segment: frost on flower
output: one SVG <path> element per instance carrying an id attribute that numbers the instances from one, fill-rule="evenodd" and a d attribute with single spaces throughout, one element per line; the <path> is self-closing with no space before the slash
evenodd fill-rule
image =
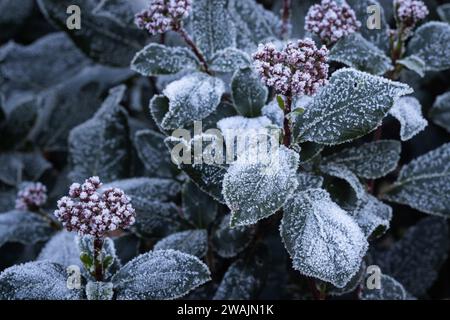
<path id="1" fill-rule="evenodd" d="M 142 11 L 136 15 L 135 20 L 136 25 L 142 29 L 146 29 L 151 34 L 164 33 L 170 30 L 176 29 L 180 26 L 181 20 L 188 16 L 191 5 L 191 0 L 151 0 L 148 8 Z"/>
<path id="2" fill-rule="evenodd" d="M 276 92 L 285 95 L 312 95 L 316 93 L 320 87 L 324 86 L 327 82 L 328 72 L 328 66 L 327 61 L 328 51 L 324 45 L 319 50 L 312 39 L 306 38 L 307 39 L 290 42 L 280 51 L 271 43 L 260 45 L 258 49 L 253 55 L 256 69 L 260 74 L 264 83 L 268 86 L 274 88 Z"/>
<path id="3" fill-rule="evenodd" d="M 75 183 L 71 185 L 69 192 L 69 197 L 66 196 L 60 199 L 57 204 L 58 209 L 53 213 L 68 231 L 76 231 L 81 235 L 92 235 L 98 237 L 104 236 L 108 231 L 112 231 L 132 225 L 135 221 L 135 211 L 130 203 L 130 199 L 121 189 L 115 188 L 108 188 L 101 193 L 97 190 L 103 185 L 98 177 L 92 177 L 85 180 L 84 184 Z"/>
<path id="4" fill-rule="evenodd" d="M 37 209 L 45 204 L 47 200 L 47 190 L 46 186 L 39 182 L 35 183 L 31 182 L 25 184 L 20 190 L 17 195 L 16 199 L 15 208 L 18 210 L 33 210 Z"/>
<path id="5" fill-rule="evenodd" d="M 406 30 L 410 30 L 415 27 L 418 22 L 424 19 L 429 13 L 428 9 L 423 1 L 415 0 L 394 0 L 394 7 L 396 10 L 396 18 L 402 25 Z"/>
<path id="6" fill-rule="evenodd" d="M 322 42 L 328 45 L 333 44 L 339 39 L 356 31 L 362 24 L 357 20 L 354 10 L 343 0 L 338 2 L 331 0 L 322 0 L 320 4 L 313 5 L 308 12 L 305 19 L 305 30 L 310 32 L 318 36 Z"/>

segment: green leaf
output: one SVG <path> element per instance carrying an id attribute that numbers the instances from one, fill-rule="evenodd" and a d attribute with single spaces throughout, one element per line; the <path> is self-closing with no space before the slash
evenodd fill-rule
<path id="1" fill-rule="evenodd" d="M 195 73 L 186 76 L 179 80 L 170 83 L 162 93 L 169 99 L 169 109 L 162 119 L 161 124 L 162 128 L 169 130 L 174 130 L 184 126 L 196 120 L 201 120 L 215 111 L 220 102 L 222 94 L 225 92 L 225 86 L 222 80 L 208 75 L 204 73 Z"/>
<path id="2" fill-rule="evenodd" d="M 379 289 L 374 288 L 370 289 L 364 284 L 361 291 L 359 295 L 361 300 L 407 300 L 407 293 L 402 285 L 398 281 L 391 277 L 384 274 L 380 274 L 380 280 L 381 288 Z M 363 284 L 366 282 L 363 280 Z"/>
<path id="3" fill-rule="evenodd" d="M 226 48 L 235 46 L 236 30 L 235 26 L 232 22 L 227 6 L 227 0 L 195 0 L 192 5 L 192 9 L 190 13 L 190 19 L 191 33 L 195 42 L 207 59 L 212 58 L 215 53 Z"/>
<path id="4" fill-rule="evenodd" d="M 401 147 L 401 143 L 394 140 L 382 140 L 374 142 L 370 142 L 357 147 L 352 147 L 344 149 L 329 156 L 322 159 L 326 163 L 342 164 L 354 172 L 357 176 L 368 179 L 377 179 L 386 175 L 395 170 L 400 159 Z"/>
<path id="5" fill-rule="evenodd" d="M 31 212 L 14 210 L 4 213 L 0 213 L 0 247 L 7 242 L 18 242 L 24 244 L 34 244 L 41 241 L 44 241 L 51 237 L 54 230 L 50 225 L 49 220 L 42 217 L 37 214 Z"/>
<path id="6" fill-rule="evenodd" d="M 393 68 L 390 58 L 387 57 L 386 54 L 370 42 L 366 40 L 358 33 L 353 33 L 339 40 L 331 49 L 329 55 L 330 60 L 342 63 L 350 67 L 376 75 L 382 75 Z"/>
<path id="7" fill-rule="evenodd" d="M 94 176 L 99 176 L 105 182 L 112 181 L 127 176 L 129 168 L 129 150 L 130 144 L 129 139 L 128 116 L 126 112 L 119 104 L 122 99 L 125 91 L 125 86 L 119 86 L 110 90 L 109 95 L 92 119 L 76 127 L 70 132 L 69 139 L 69 149 L 72 168 L 70 174 L 71 180 L 80 182 L 89 177 Z"/>
<path id="8" fill-rule="evenodd" d="M 236 108 L 241 115 L 248 117 L 253 117 L 260 116 L 262 107 L 265 105 L 268 97 L 268 89 L 261 81 L 259 76 L 250 68 L 237 70 L 233 76 L 231 86 L 233 100 Z"/>
<path id="9" fill-rule="evenodd" d="M 4 152 L 0 154 L 0 181 L 11 186 L 18 186 L 21 182 L 28 181 L 34 181 L 43 175 L 45 171 L 51 168 L 51 164 L 39 153 Z"/>
<path id="10" fill-rule="evenodd" d="M 408 85 L 391 81 L 387 79 L 351 69 L 341 69 L 333 74 L 329 82 L 313 99 L 304 113 L 295 119 L 294 128 L 294 134 L 297 142 L 309 141 L 329 145 L 336 145 L 356 139 L 369 133 L 374 130 L 381 124 L 382 120 L 393 105 L 395 100 L 401 96 L 412 93 L 412 89 Z"/>
<path id="11" fill-rule="evenodd" d="M 162 122 L 165 116 L 169 111 L 169 99 L 163 95 L 154 95 L 150 101 L 149 106 L 150 112 L 153 119 L 157 125 L 159 130 L 164 133 L 168 135 L 168 131 L 166 131 L 162 126 Z"/>
<path id="12" fill-rule="evenodd" d="M 437 12 L 440 18 L 445 22 L 450 23 L 450 4 L 442 4 L 437 8 Z"/>
<path id="13" fill-rule="evenodd" d="M 306 172 L 301 172 L 297 174 L 298 185 L 296 193 L 297 192 L 301 192 L 305 191 L 309 189 L 314 189 L 321 188 L 323 184 L 324 179 L 320 176 L 311 174 Z"/>
<path id="14" fill-rule="evenodd" d="M 200 190 L 193 182 L 189 180 L 183 185 L 182 190 L 182 199 L 183 217 L 187 220 L 191 222 L 196 226 L 200 228 L 207 228 L 215 219 L 217 215 L 217 211 L 218 207 L 216 202 L 207 194 Z"/>
<path id="15" fill-rule="evenodd" d="M 76 238 L 75 233 L 70 233 L 66 231 L 61 231 L 56 234 L 49 240 L 41 251 L 36 260 L 43 261 L 47 261 L 59 264 L 63 266 L 77 265 L 81 267 L 80 258 L 80 253 L 77 246 L 75 238 Z"/>
<path id="16" fill-rule="evenodd" d="M 196 257 L 178 251 L 170 250 L 157 250 L 140 255 L 122 267 L 117 274 L 113 277 L 113 281 L 118 300 L 125 300 L 174 299 L 183 296 L 192 290 L 210 280 L 210 273 L 207 266 Z"/>
<path id="17" fill-rule="evenodd" d="M 114 294 L 113 287 L 113 283 L 109 282 L 99 282 L 89 281 L 86 286 L 86 296 L 88 300 L 112 300 Z"/>
<path id="18" fill-rule="evenodd" d="M 421 25 L 415 32 L 407 47 L 407 55 L 415 55 L 422 59 L 425 63 L 425 69 L 428 71 L 441 71 L 450 68 L 450 24 L 448 23 L 432 21 Z"/>
<path id="19" fill-rule="evenodd" d="M 450 144 L 448 143 L 417 158 L 402 168 L 397 180 L 382 197 L 386 200 L 407 205 L 417 210 L 430 214 L 446 217 L 450 217 Z"/>
<path id="20" fill-rule="evenodd" d="M 209 64 L 210 69 L 217 72 L 233 72 L 240 68 L 245 68 L 251 65 L 252 61 L 249 55 L 243 51 L 235 48 L 230 47 L 219 51 L 215 53 L 211 60 Z"/>
<path id="21" fill-rule="evenodd" d="M 359 204 L 357 208 L 349 213 L 355 220 L 367 238 L 372 237 L 378 237 L 385 233 L 389 228 L 392 217 L 392 208 L 371 195 L 367 195 Z"/>
<path id="22" fill-rule="evenodd" d="M 416 98 L 408 96 L 409 97 L 402 97 L 395 102 L 393 107 L 389 112 L 389 114 L 395 117 L 399 121 L 401 126 L 400 135 L 402 142 L 410 139 L 425 129 L 429 122 L 423 117 L 422 112 L 422 107 L 420 103 Z"/>
<path id="23" fill-rule="evenodd" d="M 361 261 L 367 250 L 368 244 L 364 235 L 356 223 L 349 215 L 333 202 L 326 191 L 319 189 L 311 189 L 304 192 L 299 193 L 284 206 L 284 213 L 280 229 L 283 242 L 293 261 L 293 267 L 304 275 L 314 277 L 330 283 L 339 288 L 344 287 L 360 269 Z"/>
<path id="24" fill-rule="evenodd" d="M 46 18 L 50 22 L 56 27 L 67 33 L 73 41 L 84 53 L 97 62 L 113 66 L 122 67 L 128 67 L 136 51 L 141 50 L 147 39 L 145 32 L 139 30 L 133 25 L 128 25 L 124 27 L 107 17 L 103 17 L 92 13 L 98 2 L 87 0 L 38 0 L 39 7 Z M 66 23 L 68 17 L 66 10 L 71 5 L 78 5 L 82 10 L 81 29 L 68 29 Z"/>
<path id="25" fill-rule="evenodd" d="M 397 60 L 397 63 L 417 73 L 420 77 L 424 77 L 425 74 L 426 64 L 421 58 L 415 55 L 411 55 L 403 59 Z"/>
<path id="26" fill-rule="evenodd" d="M 173 74 L 177 73 L 183 70 L 193 70 L 197 69 L 199 65 L 198 61 L 188 48 L 180 47 L 170 47 L 163 45 L 154 43 L 150 43 L 135 55 L 131 63 L 131 69 L 139 73 L 144 76 L 153 76 Z"/>
<path id="27" fill-rule="evenodd" d="M 450 134 L 450 91 L 437 97 L 429 113 L 429 115 L 433 122 L 447 130 Z"/>
<path id="28" fill-rule="evenodd" d="M 135 0 L 131 1 L 127 0 L 100 0 L 98 6 L 95 7 L 92 12 L 93 14 L 98 16 L 107 18 L 124 27 L 134 25 L 135 14 L 145 8 L 146 1 L 142 0 Z"/>
<path id="29" fill-rule="evenodd" d="M 175 233 L 162 239 L 155 244 L 153 250 L 166 250 L 171 249 L 179 251 L 191 255 L 201 258 L 205 256 L 207 252 L 208 248 L 208 232 L 204 229 L 200 229 L 196 230 L 189 230 Z"/>
<path id="30" fill-rule="evenodd" d="M 232 212 L 231 225 L 245 225 L 254 224 L 258 221 L 271 215 L 281 208 L 294 191 L 297 186 L 296 171 L 298 166 L 299 158 L 298 154 L 282 145 L 276 154 L 270 154 L 266 155 L 266 159 L 257 160 L 261 155 L 250 153 L 249 160 L 244 157 L 239 157 L 229 168 L 223 180 L 223 193 L 226 204 Z M 258 148 L 255 148 L 256 153 Z"/>

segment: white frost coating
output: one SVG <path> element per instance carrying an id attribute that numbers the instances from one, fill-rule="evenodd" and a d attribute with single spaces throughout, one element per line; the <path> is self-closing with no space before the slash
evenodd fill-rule
<path id="1" fill-rule="evenodd" d="M 400 122 L 401 126 L 400 136 L 402 141 L 409 140 L 423 130 L 428 125 L 428 121 L 423 117 L 422 112 L 422 108 L 420 102 L 416 98 L 407 96 L 409 97 L 402 97 L 395 102 L 393 107 L 388 113 L 393 116 Z"/>
<path id="2" fill-rule="evenodd" d="M 170 83 L 162 93 L 169 99 L 169 109 L 161 121 L 161 126 L 167 130 L 176 129 L 185 125 L 194 120 L 201 120 L 215 111 L 220 102 L 221 97 L 225 90 L 225 86 L 222 80 L 208 75 L 204 73 L 195 73 L 186 76 L 179 80 Z"/>
<path id="3" fill-rule="evenodd" d="M 274 124 L 281 128 L 283 127 L 283 124 L 284 116 L 283 112 L 279 106 L 277 101 L 274 99 L 262 108 L 261 113 L 262 111 L 262 115 L 270 119 L 272 122 Z"/>
<path id="4" fill-rule="evenodd" d="M 450 68 L 450 24 L 448 23 L 432 21 L 421 25 L 414 33 L 414 35 L 408 44 L 407 50 L 407 54 L 413 54 L 424 60 L 426 70 L 431 71 L 441 71 Z"/>
<path id="5" fill-rule="evenodd" d="M 6 269 L 0 274 L 0 300 L 78 300 L 82 298 L 82 290 L 71 290 L 67 288 L 67 280 L 66 267 L 58 264 L 45 261 L 39 261 L 37 262 L 31 262 L 14 266 Z"/>
<path id="6" fill-rule="evenodd" d="M 356 223 L 348 214 L 332 201 L 328 193 L 321 189 L 311 189 L 297 195 L 284 205 L 284 213 L 280 229 L 281 235 L 286 248 L 292 259 L 294 268 L 307 276 L 311 276 L 331 283 L 339 288 L 344 287 L 360 269 L 360 265 L 368 247 L 366 237 Z"/>
<path id="7" fill-rule="evenodd" d="M 113 289 L 113 283 L 109 282 L 97 282 L 89 281 L 86 286 L 86 296 L 88 300 L 112 300 L 114 292 Z"/>
<path id="8" fill-rule="evenodd" d="M 330 51 L 329 59 L 332 61 L 340 62 L 350 67 L 377 75 L 382 75 L 393 67 L 389 58 L 383 52 L 370 42 L 366 40 L 358 33 L 353 33 L 341 39 L 334 45 Z"/>
<path id="9" fill-rule="evenodd" d="M 341 179 L 347 182 L 354 191 L 357 199 L 360 201 L 365 198 L 366 194 L 365 188 L 356 175 L 351 171 L 344 165 L 340 164 L 331 163 L 329 164 L 320 166 L 320 170 L 324 173 L 331 176 Z"/>
<path id="10" fill-rule="evenodd" d="M 394 140 L 381 140 L 379 141 L 366 143 L 358 147 L 352 147 L 344 149 L 329 156 L 322 160 L 326 163 L 343 164 L 357 175 L 357 176 L 368 179 L 377 179 L 382 177 L 393 171 L 397 166 L 400 159 L 401 143 Z"/>
<path id="11" fill-rule="evenodd" d="M 450 217 L 450 142 L 432 151 L 415 159 L 403 167 L 397 180 L 388 193 L 383 196 L 386 200 L 407 205 L 413 208 L 423 212 L 445 217 Z"/>
<path id="12" fill-rule="evenodd" d="M 430 112 L 430 116 L 433 122 L 438 125 L 446 129 L 450 134 L 450 91 L 437 97 Z"/>
<path id="13" fill-rule="evenodd" d="M 174 250 L 156 250 L 141 255 L 135 258 L 122 267 L 112 279 L 114 284 L 118 300 L 147 299 L 174 299 L 182 296 L 186 294 L 197 287 L 210 280 L 210 273 L 207 266 L 196 257 Z"/>
<path id="14" fill-rule="evenodd" d="M 295 190 L 298 184 L 296 173 L 299 161 L 299 155 L 293 151 L 281 145 L 279 150 L 273 154 L 268 155 L 268 161 L 264 161 L 251 163 L 244 157 L 239 157 L 237 161 L 232 164 L 225 175 L 223 182 L 223 195 L 226 203 L 232 212 L 231 225 L 247 225 L 256 223 L 260 219 L 267 217 L 273 214 L 282 206 Z M 251 156 L 252 150 L 249 150 L 249 159 L 256 158 L 261 155 Z"/>
<path id="15" fill-rule="evenodd" d="M 392 220 L 392 208 L 371 195 L 366 195 L 366 199 L 362 200 L 357 209 L 349 213 L 354 218 L 361 229 L 367 238 L 371 236 L 379 236 L 389 229 L 391 218 Z"/>
<path id="16" fill-rule="evenodd" d="M 66 231 L 61 231 L 52 237 L 46 244 L 42 250 L 36 260 L 43 261 L 47 261 L 57 263 L 63 266 L 76 265 L 81 267 L 80 254 L 77 244 L 75 240 L 76 236 L 75 233 L 70 233 Z"/>
<path id="17" fill-rule="evenodd" d="M 300 192 L 305 191 L 308 189 L 312 189 L 321 188 L 324 180 L 322 176 L 314 175 L 306 172 L 302 172 L 297 174 L 298 185 L 297 190 L 296 192 Z"/>
<path id="18" fill-rule="evenodd" d="M 407 300 L 407 293 L 401 284 L 396 280 L 388 275 L 382 274 L 381 277 L 381 289 L 369 289 L 364 285 L 360 295 L 360 299 L 365 300 Z M 365 283 L 365 281 L 362 282 Z"/>
<path id="19" fill-rule="evenodd" d="M 319 92 L 303 114 L 298 116 L 295 120 L 294 133 L 298 142 L 310 141 L 328 145 L 336 145 L 359 138 L 376 129 L 381 123 L 386 114 L 399 97 L 414 92 L 408 85 L 352 69 L 345 68 L 337 71 L 333 74 L 328 85 Z"/>
<path id="20" fill-rule="evenodd" d="M 208 246 L 208 235 L 206 229 L 198 229 L 196 230 L 189 230 L 175 233 L 167 237 L 162 239 L 156 243 L 153 249 L 156 250 L 164 250 L 171 249 L 180 251 L 201 258 L 205 256 L 207 252 Z"/>
<path id="21" fill-rule="evenodd" d="M 217 72 L 232 72 L 236 70 L 236 69 L 248 67 L 252 64 L 250 56 L 247 53 L 236 48 L 229 47 L 215 53 L 211 60 L 209 64 L 210 69 Z"/>

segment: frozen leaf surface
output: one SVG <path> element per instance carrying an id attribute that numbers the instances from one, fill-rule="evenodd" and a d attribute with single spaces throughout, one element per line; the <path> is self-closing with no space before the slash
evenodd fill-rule
<path id="1" fill-rule="evenodd" d="M 214 221 L 217 215 L 217 203 L 207 194 L 199 189 L 193 182 L 189 180 L 183 185 L 182 190 L 182 202 L 183 214 L 184 218 L 192 223 L 196 226 L 200 228 L 205 228 Z"/>
<path id="2" fill-rule="evenodd" d="M 76 237 L 75 233 L 70 233 L 65 231 L 61 231 L 53 236 L 46 244 L 42 250 L 36 260 L 43 261 L 47 261 L 59 264 L 66 267 L 72 265 L 77 265 L 81 267 L 80 254 L 78 247 L 76 243 Z"/>
<path id="3" fill-rule="evenodd" d="M 152 76 L 172 74 L 176 73 L 182 70 L 195 70 L 199 65 L 198 61 L 188 48 L 180 47 L 170 47 L 155 43 L 151 43 L 137 53 L 131 63 L 131 69 L 139 73 L 144 76 Z"/>
<path id="4" fill-rule="evenodd" d="M 444 21 L 450 23 L 450 4 L 442 4 L 437 8 L 437 12 L 440 18 Z"/>
<path id="5" fill-rule="evenodd" d="M 125 91 L 125 86 L 119 86 L 109 90 L 111 92 L 93 118 L 82 124 L 76 127 L 70 132 L 69 139 L 69 149 L 72 167 L 70 176 L 73 181 L 80 182 L 92 176 L 98 176 L 105 182 L 112 181 L 126 176 L 128 172 L 129 156 L 129 135 L 128 120 L 126 112 L 120 105 L 122 99 Z"/>
<path id="6" fill-rule="evenodd" d="M 403 59 L 398 60 L 397 63 L 417 73 L 420 77 L 424 77 L 426 68 L 426 63 L 419 57 L 415 55 L 411 55 Z"/>
<path id="7" fill-rule="evenodd" d="M 382 177 L 395 170 L 400 159 L 401 147 L 401 143 L 394 140 L 381 140 L 379 141 L 366 143 L 358 147 L 352 147 L 344 149 L 325 158 L 323 162 L 344 165 L 356 174 L 357 176 L 368 179 L 377 179 Z"/>
<path id="8" fill-rule="evenodd" d="M 384 196 L 386 200 L 406 205 L 423 212 L 440 216 L 447 217 L 450 215 L 450 144 L 445 144 L 440 147 L 421 156 L 412 161 L 401 169 L 398 179 Z"/>
<path id="9" fill-rule="evenodd" d="M 169 109 L 161 121 L 161 125 L 165 130 L 175 129 L 182 127 L 188 124 L 192 121 L 201 120 L 215 111 L 220 102 L 221 97 L 225 90 L 225 86 L 222 80 L 203 73 L 196 73 L 186 76 L 179 80 L 170 83 L 163 92 L 165 96 L 169 99 Z"/>
<path id="10" fill-rule="evenodd" d="M 261 115 L 261 110 L 268 98 L 268 89 L 262 82 L 259 76 L 250 68 L 246 68 L 237 70 L 232 79 L 231 87 L 233 100 L 236 108 L 241 115 L 248 117 L 253 117 Z"/>
<path id="11" fill-rule="evenodd" d="M 401 283 L 389 276 L 381 273 L 381 280 L 380 278 L 381 285 L 381 289 L 370 289 L 364 286 L 360 294 L 360 299 L 365 300 L 407 300 L 407 293 Z"/>
<path id="12" fill-rule="evenodd" d="M 437 97 L 429 114 L 433 122 L 438 125 L 450 132 L 450 92 L 445 93 Z"/>
<path id="13" fill-rule="evenodd" d="M 284 127 L 283 126 L 284 115 L 276 100 L 277 99 L 274 99 L 262 108 L 262 115 L 265 116 L 271 120 L 273 124 L 274 124 L 280 127 Z"/>
<path id="14" fill-rule="evenodd" d="M 120 25 L 124 27 L 128 26 L 132 26 L 134 24 L 135 14 L 145 8 L 147 4 L 147 0 L 100 0 L 98 6 L 95 7 L 92 12 L 95 15 L 108 18 Z"/>
<path id="15" fill-rule="evenodd" d="M 392 220 L 392 208 L 371 195 L 367 194 L 365 199 L 363 199 L 356 209 L 349 213 L 355 220 L 367 238 L 372 237 L 377 237 L 383 234 L 387 230 L 389 229 L 391 218 Z"/>
<path id="16" fill-rule="evenodd" d="M 51 164 L 46 160 L 43 157 L 40 153 L 30 153 L 8 152 L 4 152 L 0 154 L 0 182 L 12 186 L 18 186 L 23 181 L 35 181 L 47 170 L 51 168 Z"/>
<path id="17" fill-rule="evenodd" d="M 114 292 L 113 289 L 113 283 L 109 282 L 99 282 L 89 281 L 86 286 L 86 296 L 88 300 L 112 300 Z"/>
<path id="18" fill-rule="evenodd" d="M 389 59 L 384 52 L 379 49 L 373 44 L 365 39 L 358 33 L 353 33 L 338 41 L 331 49 L 329 58 L 330 60 L 342 63 L 350 67 L 376 75 L 382 75 L 393 67 L 392 66 Z"/>
<path id="19" fill-rule="evenodd" d="M 441 71 L 450 68 L 450 24 L 448 23 L 431 21 L 422 25 L 415 31 L 414 35 L 408 44 L 407 50 L 407 54 L 415 55 L 422 59 L 425 63 L 425 67 L 427 71 Z"/>
<path id="20" fill-rule="evenodd" d="M 309 141 L 329 145 L 334 145 L 353 140 L 367 134 L 378 127 L 387 113 L 399 97 L 412 92 L 411 88 L 404 84 L 351 69 L 341 69 L 333 74 L 328 85 L 323 88 L 315 97 L 304 113 L 298 116 L 295 121 L 294 134 L 298 142 Z"/>
<path id="21" fill-rule="evenodd" d="M 210 67 L 213 71 L 222 72 L 232 72 L 236 70 L 236 69 L 248 67 L 251 65 L 252 61 L 249 55 L 243 51 L 233 47 L 229 47 L 219 51 L 215 53 L 210 62 Z"/>
<path id="22" fill-rule="evenodd" d="M 208 247 L 208 235 L 206 229 L 198 229 L 196 230 L 189 230 L 175 233 L 157 242 L 154 247 L 154 250 L 164 250 L 171 249 L 186 253 L 200 258 L 204 257 L 206 255 Z"/>
<path id="23" fill-rule="evenodd" d="M 11 300 L 78 300 L 82 298 L 82 290 L 71 290 L 67 288 L 67 274 L 64 266 L 58 264 L 45 261 L 39 261 L 37 262 L 31 262 L 24 264 L 16 265 L 5 270 L 0 274 L 0 299 Z"/>
<path id="24" fill-rule="evenodd" d="M 321 188 L 323 183 L 323 177 L 305 172 L 302 172 L 297 174 L 298 185 L 297 190 L 299 192 L 305 191 L 309 189 L 314 189 Z"/>
<path id="25" fill-rule="evenodd" d="M 257 221 L 273 214 L 284 205 L 287 199 L 291 196 L 298 184 L 295 173 L 298 166 L 299 158 L 298 154 L 282 145 L 279 150 L 274 154 L 267 155 L 269 161 L 258 161 L 251 163 L 244 157 L 239 157 L 237 161 L 230 166 L 223 180 L 223 193 L 226 203 L 232 212 L 231 225 L 247 225 L 256 223 Z M 259 156 L 255 154 L 255 157 L 250 156 L 249 159 L 255 159 Z"/>
<path id="26" fill-rule="evenodd" d="M 402 141 L 405 141 L 410 139 L 425 129 L 429 122 L 423 117 L 422 112 L 422 107 L 420 103 L 416 98 L 407 96 L 409 97 L 402 97 L 395 102 L 393 107 L 388 113 L 393 116 L 400 122 L 401 126 L 400 136 Z"/>
<path id="27" fill-rule="evenodd" d="M 293 267 L 304 275 L 314 277 L 331 283 L 339 288 L 344 287 L 359 270 L 361 261 L 367 250 L 368 244 L 364 234 L 354 220 L 343 210 L 333 202 L 326 191 L 319 189 L 311 189 L 297 195 L 284 206 L 284 213 L 280 229 L 283 242 L 293 261 Z"/>
<path id="28" fill-rule="evenodd" d="M 121 268 L 117 274 L 113 277 L 113 281 L 118 300 L 143 299 L 174 299 L 183 296 L 192 290 L 210 280 L 210 273 L 206 265 L 197 258 L 193 256 L 174 250 L 157 250 L 140 255 Z"/>

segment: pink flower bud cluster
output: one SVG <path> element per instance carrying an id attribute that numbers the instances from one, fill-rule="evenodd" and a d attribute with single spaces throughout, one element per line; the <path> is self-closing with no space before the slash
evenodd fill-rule
<path id="1" fill-rule="evenodd" d="M 177 27 L 178 27 L 182 19 L 187 17 L 191 8 L 191 0 L 151 0 L 149 7 L 135 15 L 135 22 L 138 27 L 142 29 L 146 29 L 152 35 L 160 33 L 164 33 Z"/>
<path id="2" fill-rule="evenodd" d="M 261 76 L 264 83 L 268 86 L 274 88 L 277 93 L 285 95 L 312 95 L 316 93 L 320 87 L 324 86 L 327 82 L 328 72 L 329 67 L 327 63 L 328 51 L 324 45 L 319 50 L 311 39 L 307 38 L 306 39 L 288 43 L 284 49 L 280 51 L 271 43 L 259 46 L 257 52 L 253 54 L 256 69 Z"/>
<path id="3" fill-rule="evenodd" d="M 69 192 L 69 197 L 65 196 L 59 200 L 54 214 L 68 231 L 75 231 L 82 235 L 91 235 L 97 237 L 103 237 L 107 232 L 116 230 L 120 228 L 125 228 L 131 225 L 135 222 L 135 211 L 130 203 L 130 199 L 121 189 L 115 188 L 108 188 L 101 195 L 98 191 L 102 184 L 99 178 L 94 176 L 85 180 L 84 184 L 75 183 L 71 185 Z"/>
<path id="4" fill-rule="evenodd" d="M 339 5 L 336 1 L 330 0 L 322 0 L 320 4 L 313 5 L 309 9 L 305 19 L 305 30 L 306 30 L 318 36 L 322 42 L 328 45 L 334 44 L 336 42 L 341 38 L 355 32 L 359 28 L 361 27 L 361 23 L 357 20 L 354 10 L 343 0 Z"/>
<path id="5" fill-rule="evenodd" d="M 416 0 L 394 0 L 394 6 L 396 10 L 396 16 L 399 22 L 401 22 L 406 29 L 412 29 L 417 23 L 425 18 L 429 13 L 429 12 L 424 2 Z"/>
<path id="6" fill-rule="evenodd" d="M 33 210 L 38 208 L 44 205 L 47 200 L 47 190 L 46 186 L 39 182 L 34 183 L 30 181 L 29 183 L 25 183 L 23 187 L 19 191 L 16 198 L 15 205 L 16 210 Z"/>

